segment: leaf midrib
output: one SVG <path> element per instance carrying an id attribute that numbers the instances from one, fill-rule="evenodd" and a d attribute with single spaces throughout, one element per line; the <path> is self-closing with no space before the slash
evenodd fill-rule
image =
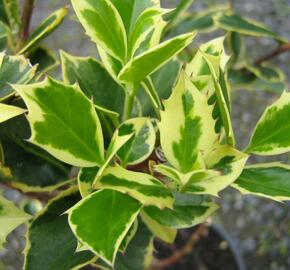
<path id="1" fill-rule="evenodd" d="M 79 141 L 81 145 L 83 145 L 86 150 L 94 157 L 96 158 L 96 161 L 94 162 L 100 162 L 98 161 L 102 158 L 100 157 L 98 157 L 94 151 L 92 151 L 90 147 L 82 141 L 82 140 L 67 124 L 56 114 L 48 107 L 47 106 L 47 105 L 31 96 L 28 96 L 38 104 L 40 104 L 48 111 L 49 111 L 53 118 L 54 116 L 58 121 L 62 123 L 73 136 L 74 137 Z M 95 141 L 97 145 L 98 145 L 98 142 Z M 71 154 L 75 156 L 75 155 L 71 153 Z"/>

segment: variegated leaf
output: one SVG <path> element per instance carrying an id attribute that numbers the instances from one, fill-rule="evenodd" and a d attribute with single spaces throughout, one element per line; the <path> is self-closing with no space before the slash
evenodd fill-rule
<path id="1" fill-rule="evenodd" d="M 109 145 L 113 135 L 116 129 L 120 124 L 119 118 L 120 118 L 119 114 L 113 111 L 109 110 L 97 105 L 95 105 L 95 108 L 97 112 L 102 128 L 104 140 L 105 147 L 106 149 Z"/>
<path id="2" fill-rule="evenodd" d="M 92 263 L 91 262 L 91 266 L 100 270 L 112 270 L 112 267 L 108 266 L 110 265 L 104 262 L 104 261 L 99 258 L 96 262 Z"/>
<path id="3" fill-rule="evenodd" d="M 124 123 L 117 129 L 112 137 L 111 141 L 105 156 L 105 159 L 100 168 L 96 167 L 90 168 L 81 168 L 78 178 L 79 188 L 82 196 L 84 197 L 91 193 L 93 189 L 93 185 L 98 181 L 103 174 L 105 169 L 109 166 L 110 163 L 116 155 L 118 151 L 125 144 L 134 136 L 134 131 L 132 127 Z"/>
<path id="4" fill-rule="evenodd" d="M 139 99 L 142 100 L 142 104 L 143 110 L 144 115 L 154 115 L 153 108 L 155 111 L 158 107 L 162 108 L 162 104 L 158 104 L 160 99 L 166 99 L 170 96 L 172 89 L 175 84 L 181 68 L 181 63 L 176 59 L 172 60 L 156 72 L 151 76 L 151 80 L 149 80 L 150 84 L 152 83 L 153 87 L 152 91 L 147 91 L 143 83 L 144 91 L 139 91 L 138 94 Z"/>
<path id="5" fill-rule="evenodd" d="M 138 220 L 139 219 L 136 219 L 122 242 L 121 246 L 120 244 L 119 252 L 123 253 L 124 255 L 126 251 L 128 246 L 135 236 L 137 232 L 139 223 Z"/>
<path id="6" fill-rule="evenodd" d="M 24 84 L 28 83 L 32 80 L 35 75 L 37 67 L 36 66 L 32 67 L 28 60 L 21 56 L 10 56 L 3 54 L 5 53 L 0 53 L 0 101 L 7 99 L 15 93 L 10 84 Z"/>
<path id="7" fill-rule="evenodd" d="M 38 147 L 26 141 L 26 140 L 30 135 L 30 127 L 25 115 L 21 115 L 1 124 L 0 133 L 0 140 L 3 144 L 3 150 L 5 154 L 5 160 L 3 164 L 11 170 L 11 175 L 5 172 L 5 167 L 3 172 L 0 176 L 0 181 L 8 182 L 11 186 L 24 192 L 50 192 L 58 186 L 64 184 L 69 177 L 70 166 L 66 165 L 54 158 L 45 151 Z M 13 101 L 11 105 L 19 106 L 23 106 L 23 102 L 20 98 Z M 71 178 L 70 183 L 75 182 Z"/>
<path id="8" fill-rule="evenodd" d="M 210 178 L 215 177 L 219 175 L 218 173 L 212 170 L 206 170 L 204 166 L 199 166 L 203 169 L 196 169 L 187 173 L 183 173 L 172 167 L 162 164 L 160 164 L 156 166 L 155 165 L 154 170 L 162 175 L 167 177 L 168 184 L 167 184 L 171 189 L 176 190 L 183 191 L 181 190 L 186 190 L 188 186 L 192 185 L 192 183 Z"/>
<path id="9" fill-rule="evenodd" d="M 207 194 L 215 196 L 218 196 L 218 193 L 225 188 L 230 185 L 239 177 L 243 170 L 248 157 L 246 154 L 242 153 L 235 149 L 229 146 L 225 145 L 221 145 L 212 150 L 208 155 L 205 160 L 207 168 L 211 173 L 208 174 L 208 177 L 203 178 L 191 179 L 190 184 L 186 186 L 186 190 L 184 191 L 196 194 Z"/>
<path id="10" fill-rule="evenodd" d="M 143 221 L 154 236 L 157 237 L 163 241 L 167 243 L 173 243 L 176 237 L 177 233 L 177 229 L 164 226 L 159 223 L 155 220 L 150 217 L 146 212 L 142 210 L 141 212 L 141 216 Z"/>
<path id="11" fill-rule="evenodd" d="M 81 23 L 85 29 L 89 37 L 107 53 L 124 63 L 125 63 L 127 56 L 127 37 L 125 28 L 121 17 L 118 11 L 114 5 L 110 0 L 84 0 L 80 2 L 79 0 L 72 0 L 73 7 Z"/>
<path id="12" fill-rule="evenodd" d="M 83 168 L 79 171 L 78 178 L 78 184 L 80 193 L 83 198 L 87 196 L 93 192 L 93 184 L 96 177 L 99 171 L 99 167 L 92 167 L 90 168 Z"/>
<path id="13" fill-rule="evenodd" d="M 230 57 L 226 54 L 224 46 L 224 37 L 220 37 L 202 45 L 199 50 L 189 64 L 187 65 L 186 70 L 192 81 L 198 89 L 209 97 L 209 104 L 214 105 L 213 116 L 216 121 L 215 127 L 216 133 L 221 133 L 224 127 L 226 142 L 233 146 L 235 142 L 233 130 L 231 122 L 230 111 L 231 106 L 230 101 L 229 85 L 227 81 L 227 75 L 225 69 Z"/>
<path id="14" fill-rule="evenodd" d="M 101 46 L 97 46 L 98 52 L 101 60 L 103 64 L 107 71 L 115 81 L 117 83 L 121 85 L 120 81 L 118 79 L 118 75 L 121 70 L 123 66 L 123 64 L 118 60 L 107 53 Z"/>
<path id="15" fill-rule="evenodd" d="M 81 91 L 77 86 L 71 86 L 65 85 L 48 77 L 46 80 L 40 83 L 29 85 L 14 85 L 14 89 L 20 94 L 27 106 L 29 112 L 28 119 L 31 127 L 32 133 L 30 140 L 33 143 L 41 147 L 60 160 L 67 163 L 75 166 L 84 167 L 100 166 L 103 162 L 104 158 L 104 149 L 102 131 L 100 123 L 93 104 Z"/>
<path id="16" fill-rule="evenodd" d="M 228 74 L 231 85 L 233 89 L 243 89 L 251 91 L 266 91 L 272 93 L 281 95 L 286 88 L 285 81 L 285 75 L 279 70 L 268 65 L 266 65 L 266 68 L 263 67 L 261 68 L 246 66 L 244 68 L 236 69 L 229 69 Z M 263 66 L 265 65 L 260 65 Z"/>
<path id="17" fill-rule="evenodd" d="M 125 5 L 123 0 L 111 0 L 111 1 L 115 6 L 120 14 L 124 24 L 127 33 L 129 34 L 132 30 L 133 29 L 136 22 L 139 17 L 146 9 L 153 8 L 160 8 L 160 0 L 142 0 L 144 1 L 136 0 L 127 0 Z"/>
<path id="18" fill-rule="evenodd" d="M 150 101 L 154 110 L 155 110 L 156 115 L 159 116 L 159 110 L 162 109 L 162 103 L 158 93 L 151 78 L 149 77 L 147 77 L 147 78 L 143 80 L 142 85 L 143 89 L 144 89 L 146 94 Z M 143 102 L 144 100 L 142 98 L 142 106 L 144 102 Z"/>
<path id="19" fill-rule="evenodd" d="M 232 58 L 234 63 L 236 63 L 243 60 L 245 56 L 245 44 L 243 36 L 239 33 L 235 32 L 229 32 L 227 38 L 228 47 L 232 53 Z"/>
<path id="20" fill-rule="evenodd" d="M 150 265 L 152 261 L 154 248 L 153 243 L 154 237 L 150 231 L 142 221 L 143 220 L 138 220 L 138 228 L 134 237 L 127 247 L 125 254 L 119 253 L 116 259 L 114 270 L 118 270 L 142 270 L 147 269 Z"/>
<path id="21" fill-rule="evenodd" d="M 164 65 L 191 43 L 196 34 L 197 33 L 190 33 L 181 35 L 166 41 L 150 49 L 128 62 L 125 66 L 120 72 L 118 79 L 124 83 L 135 84 L 139 83 L 152 73 L 153 73 Z"/>
<path id="22" fill-rule="evenodd" d="M 145 207 L 143 210 L 146 214 L 163 226 L 180 229 L 181 228 L 189 228 L 199 224 L 205 222 L 207 218 L 213 214 L 218 208 L 216 204 L 212 202 L 206 202 L 198 204 L 178 205 L 178 201 L 176 201 L 173 209 L 165 209 L 161 210 L 153 206 Z"/>
<path id="23" fill-rule="evenodd" d="M 186 72 L 189 77 L 194 81 L 199 79 L 199 77 L 203 76 L 207 76 L 211 75 L 211 71 L 206 60 L 204 56 L 208 56 L 208 60 L 212 65 L 217 76 L 219 76 L 219 69 L 225 70 L 225 67 L 228 62 L 230 57 L 226 53 L 224 46 L 224 41 L 225 37 L 223 36 L 218 38 L 217 38 L 210 41 L 201 45 L 199 49 L 191 61 L 187 64 L 186 68 Z M 206 93 L 208 91 L 214 91 L 203 86 L 202 88 L 197 86 L 200 90 Z"/>
<path id="24" fill-rule="evenodd" d="M 132 165 L 140 163 L 148 158 L 154 149 L 156 137 L 154 128 L 149 118 L 134 118 L 129 120 L 128 120 L 122 124 L 121 128 L 125 126 L 129 129 L 130 128 L 134 134 L 130 140 L 123 145 L 118 151 L 118 156 L 121 160 L 123 166 Z"/>
<path id="25" fill-rule="evenodd" d="M 4 122 L 10 119 L 19 115 L 23 114 L 26 110 L 23 109 L 18 107 L 4 104 L 0 103 L 0 123 Z"/>
<path id="26" fill-rule="evenodd" d="M 118 166 L 114 167 L 108 167 L 104 172 L 101 178 L 95 183 L 95 188 L 108 188 L 116 190 L 123 193 L 128 194 L 138 200 L 145 205 L 154 205 L 160 208 L 169 207 L 167 208 L 172 208 L 173 202 L 173 198 L 171 192 L 157 179 L 150 175 L 142 173 L 130 171 Z"/>
<path id="27" fill-rule="evenodd" d="M 246 66 L 247 71 L 248 70 L 258 78 L 262 79 L 266 81 L 273 82 L 281 82 L 285 80 L 285 76 L 281 70 L 274 66 L 272 66 L 268 64 L 263 63 L 258 66 Z"/>
<path id="28" fill-rule="evenodd" d="M 7 235 L 12 231 L 23 223 L 27 221 L 32 217 L 16 207 L 13 202 L 6 199 L 0 195 L 0 247 L 1 249 L 6 240 Z"/>
<path id="29" fill-rule="evenodd" d="M 128 40 L 128 61 L 136 54 L 139 54 L 147 50 L 152 47 L 157 46 L 160 42 L 162 32 L 166 24 L 160 16 L 164 13 L 160 6 L 159 0 L 143 0 L 145 1 L 130 0 L 124 5 L 123 1 L 117 0 L 112 0 L 113 3 L 119 11 L 125 26 Z M 104 64 L 112 77 L 119 83 L 120 83 L 117 77 L 122 68 L 122 63 L 118 60 L 107 53 L 98 45 L 99 54 Z"/>
<path id="30" fill-rule="evenodd" d="M 232 185 L 232 186 L 240 191 L 244 195 L 249 194 L 263 197 L 277 201 L 281 201 L 290 200 L 290 166 L 285 164 L 280 163 L 269 163 L 252 165 L 245 168 L 243 172 L 240 176 Z"/>
<path id="31" fill-rule="evenodd" d="M 193 170 L 199 155 L 206 156 L 212 148 L 218 142 L 218 137 L 214 130 L 215 122 L 212 116 L 212 107 L 208 105 L 206 96 L 199 92 L 197 88 L 192 83 L 188 77 L 182 71 L 178 82 L 170 98 L 164 102 L 165 110 L 161 112 L 161 122 L 159 123 L 161 146 L 168 161 L 176 168 L 184 174 Z"/>
<path id="32" fill-rule="evenodd" d="M 30 36 L 23 48 L 22 48 L 18 54 L 23 54 L 30 51 L 35 48 L 35 46 L 57 28 L 62 22 L 66 16 L 68 12 L 68 11 L 67 7 L 63 7 L 50 15 L 38 26 Z"/>
<path id="33" fill-rule="evenodd" d="M 33 220 L 28 229 L 26 248 L 24 252 L 25 257 L 24 270 L 34 270 L 41 269 L 45 270 L 54 269 L 79 269 L 80 266 L 96 260 L 96 256 L 91 252 L 86 250 L 75 253 L 78 241 L 72 232 L 69 226 L 67 216 L 62 214 L 81 199 L 78 192 L 74 187 L 61 193 L 49 202 L 46 206 Z M 45 258 L 45 265 L 43 262 L 43 258 Z"/>
<path id="34" fill-rule="evenodd" d="M 150 48 L 154 47 L 161 43 L 164 31 L 167 24 L 163 19 L 160 19 L 156 25 L 154 31 L 153 30 L 152 35 L 150 35 L 148 39 L 148 43 L 147 44 L 145 40 L 145 44 L 147 47 L 147 49 Z"/>
<path id="35" fill-rule="evenodd" d="M 67 83 L 71 84 L 77 82 L 82 90 L 88 98 L 93 99 L 94 103 L 107 109 L 120 113 L 122 112 L 124 99 L 124 91 L 111 77 L 102 64 L 93 58 L 87 57 L 79 57 L 71 55 L 61 50 L 61 56 L 62 70 L 63 80 Z"/>
<path id="36" fill-rule="evenodd" d="M 290 93 L 284 92 L 278 100 L 266 109 L 259 121 L 254 131 L 249 144 L 246 151 L 250 153 L 254 153 L 260 155 L 275 155 L 285 153 L 290 151 L 290 117 L 289 119 L 290 111 Z"/>
<path id="37" fill-rule="evenodd" d="M 226 52 L 224 44 L 225 36 L 221 36 L 201 45 L 197 53 L 192 60 L 187 66 L 187 71 L 192 77 L 196 77 L 200 75 L 212 75 L 213 70 L 218 78 L 220 69 L 224 70 L 225 72 L 226 66 L 230 59 L 230 56 Z M 209 62 L 212 66 L 212 68 L 209 67 Z M 194 68 L 195 65 L 198 65 L 198 68 Z"/>
<path id="38" fill-rule="evenodd" d="M 183 181 L 186 182 L 186 181 L 181 173 L 176 169 L 170 166 L 168 166 L 164 164 L 160 164 L 154 167 L 154 171 L 162 175 L 167 177 L 165 184 L 171 189 L 174 190 L 179 190 L 183 185 Z"/>
<path id="39" fill-rule="evenodd" d="M 266 26 L 260 23 L 250 19 L 244 18 L 235 14 L 219 14 L 214 18 L 215 24 L 219 27 L 228 31 L 232 31 L 240 33 L 246 35 L 250 35 L 254 36 L 263 37 L 273 38 L 281 41 L 285 41 L 279 35 L 271 30 Z"/>
<path id="40" fill-rule="evenodd" d="M 176 25 L 173 29 L 171 29 L 170 33 L 175 35 L 180 34 L 191 31 L 197 31 L 200 33 L 215 31 L 217 28 L 214 23 L 214 19 L 213 19 L 217 14 L 221 14 L 228 11 L 229 9 L 229 5 L 219 5 L 215 6 L 210 6 L 208 9 L 202 10 L 196 13 L 191 12 L 184 16 L 183 15 L 182 21 Z"/>
<path id="41" fill-rule="evenodd" d="M 60 182 L 56 184 L 46 185 L 42 183 L 38 183 L 38 185 L 33 185 L 30 183 L 26 183 L 22 178 L 21 180 L 23 181 L 11 181 L 10 183 L 11 187 L 20 191 L 24 193 L 42 193 L 53 194 L 54 191 L 55 193 L 58 189 L 67 188 L 73 186 L 75 186 L 76 182 L 76 179 L 72 179 L 66 180 L 62 179 L 57 182 Z M 9 176 L 12 178 L 12 175 Z"/>
<path id="42" fill-rule="evenodd" d="M 128 35 L 128 59 L 131 59 L 144 41 L 145 41 L 147 37 L 157 26 L 161 19 L 161 16 L 167 12 L 167 10 L 164 10 L 159 8 L 153 7 L 155 8 L 149 8 L 143 11 L 137 19 L 136 22 L 131 30 Z"/>
<path id="43" fill-rule="evenodd" d="M 113 266 L 117 252 L 122 242 L 137 216 L 141 208 L 141 203 L 127 195 L 118 192 L 113 190 L 100 190 L 88 196 L 69 210 L 69 223 L 72 230 L 82 244 L 84 244 L 106 262 Z"/>
<path id="44" fill-rule="evenodd" d="M 164 27 L 165 21 L 161 18 L 161 14 L 159 15 L 155 12 L 153 10 L 163 13 L 160 4 L 160 0 L 145 0 L 141 1 L 137 0 L 131 0 L 127 1 L 125 6 L 123 0 L 112 0 L 117 9 L 121 16 L 126 30 L 128 41 L 128 61 L 135 55 L 139 54 L 160 43 L 161 33 Z"/>
<path id="45" fill-rule="evenodd" d="M 109 165 L 112 160 L 116 155 L 119 150 L 130 141 L 130 140 L 134 135 L 134 131 L 131 125 L 129 125 L 125 123 L 119 127 L 115 132 L 113 136 L 107 151 L 105 158 L 105 160 L 98 172 L 95 178 L 94 183 L 96 183 L 102 176 L 104 171 Z"/>
<path id="46" fill-rule="evenodd" d="M 211 102 L 213 103 L 215 107 L 214 111 L 214 115 L 217 120 L 216 126 L 216 132 L 220 132 L 222 127 L 224 128 L 226 141 L 229 145 L 235 145 L 235 140 L 234 133 L 232 125 L 230 113 L 229 94 L 229 86 L 226 80 L 226 75 L 223 70 L 219 69 L 219 74 L 215 71 L 214 67 L 211 63 L 211 61 L 209 57 L 205 55 L 205 58 L 211 71 L 212 75 L 212 79 L 214 87 L 215 93 L 211 98 Z"/>

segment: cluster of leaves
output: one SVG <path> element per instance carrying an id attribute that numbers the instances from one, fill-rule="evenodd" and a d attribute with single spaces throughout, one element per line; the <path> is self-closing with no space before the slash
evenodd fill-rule
<path id="1" fill-rule="evenodd" d="M 32 218 L 2 197 L 0 201 L 0 240 L 2 244 L 8 233 L 30 218 L 25 255 L 25 269 L 78 269 L 88 264 L 104 269 L 146 269 L 151 264 L 153 253 L 153 239 L 157 237 L 166 242 L 173 243 L 178 229 L 191 227 L 204 222 L 218 207 L 214 200 L 222 190 L 230 185 L 245 194 L 252 194 L 280 201 L 290 199 L 290 166 L 279 163 L 260 164 L 245 166 L 250 154 L 275 155 L 290 151 L 290 94 L 286 92 L 266 110 L 258 123 L 246 151 L 235 149 L 235 138 L 231 120 L 231 98 L 230 83 L 263 84 L 272 90 L 272 83 L 282 83 L 282 76 L 273 68 L 265 65 L 253 66 L 242 64 L 242 35 L 266 36 L 284 42 L 279 36 L 258 23 L 239 17 L 226 6 L 195 15 L 186 15 L 186 11 L 193 1 L 182 0 L 175 10 L 162 9 L 159 0 L 130 1 L 114 0 L 72 0 L 72 5 L 79 20 L 88 35 L 97 47 L 100 60 L 89 57 L 77 57 L 61 51 L 62 82 L 48 76 L 42 81 L 43 74 L 55 65 L 56 61 L 47 50 L 37 44 L 59 25 L 66 13 L 66 9 L 62 9 L 51 15 L 24 41 L 11 44 L 12 56 L 5 53 L 0 54 L 0 118 L 1 122 L 17 117 L 1 125 L 0 136 L 3 146 L 1 158 L 1 181 L 24 192 L 45 194 L 53 197 L 41 211 Z M 2 42 L 7 42 L 21 33 L 20 19 L 15 19 L 17 2 L 1 0 L 0 11 L 6 12 L 2 23 L 6 31 Z M 190 57 L 182 51 L 190 45 L 197 32 L 209 31 L 217 28 L 228 31 L 227 35 L 203 44 Z M 25 54 L 37 66 L 31 66 L 21 54 Z M 229 45 L 232 58 L 226 53 L 225 44 Z"/>

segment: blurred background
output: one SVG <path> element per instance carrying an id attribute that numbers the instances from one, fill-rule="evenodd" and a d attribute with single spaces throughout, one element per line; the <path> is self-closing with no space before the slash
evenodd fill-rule
<path id="1" fill-rule="evenodd" d="M 234 240 L 238 249 L 242 252 L 248 270 L 290 270 L 290 203 L 282 204 L 251 196 L 242 196 L 231 188 L 221 194 L 221 208 L 215 216 L 213 221 L 222 225 Z M 265 108 L 277 98 L 277 94 L 273 94 L 256 89 L 256 91 L 250 91 L 243 89 L 233 91 L 233 113 L 234 127 L 239 149 L 243 149 L 247 144 L 253 129 Z M 231 2 L 236 13 L 262 22 L 286 39 L 290 41 L 290 0 L 232 0 Z M 46 47 L 50 47 L 57 51 L 61 49 L 75 55 L 86 56 L 97 56 L 95 45 L 89 41 L 80 25 L 75 19 L 74 13 L 70 7 L 70 15 L 56 32 L 44 42 Z M 23 250 L 25 229 L 21 227 L 9 236 L 8 249 L 0 252 L 0 270 L 21 270 L 22 260 L 21 251 Z M 248 58 L 257 59 L 276 48 L 276 42 L 270 39 L 247 37 L 246 42 Z M 58 8 L 69 4 L 70 0 L 37 0 L 32 22 L 32 28 L 34 27 L 52 12 Z M 275 58 L 272 62 L 286 73 L 287 86 L 290 82 L 290 52 Z M 193 12 L 198 12 L 214 5 L 225 4 L 223 0 L 196 0 L 193 6 Z M 199 35 L 195 41 L 197 45 L 216 36 L 222 35 L 222 31 L 217 33 L 203 34 Z M 178 1 L 172 0 L 163 0 L 163 5 L 167 7 L 174 7 Z M 15 201 L 21 201 L 21 195 L 14 191 L 8 191 Z M 270 158 L 254 158 L 249 162 L 262 161 L 270 161 Z M 290 164 L 289 155 L 282 155 L 280 159 Z M 60 71 L 54 74 L 60 78 Z"/>

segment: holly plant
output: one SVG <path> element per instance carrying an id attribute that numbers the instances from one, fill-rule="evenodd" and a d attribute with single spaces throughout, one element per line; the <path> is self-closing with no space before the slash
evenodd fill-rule
<path id="1" fill-rule="evenodd" d="M 161 8 L 159 0 L 81 0 L 70 0 L 76 15 L 92 42 L 96 44 L 99 58 L 73 56 L 64 51 L 60 52 L 62 75 L 61 81 L 47 75 L 47 58 L 41 56 L 35 59 L 36 66 L 30 65 L 26 58 L 32 59 L 36 44 L 60 23 L 67 9 L 62 9 L 53 14 L 30 36 L 12 44 L 11 56 L 8 51 L 0 53 L 0 87 L 0 119 L 2 123 L 0 135 L 3 147 L 1 158 L 1 182 L 42 201 L 43 209 L 26 213 L 4 198 L 0 197 L 0 240 L 3 244 L 7 234 L 19 225 L 28 221 L 26 241 L 24 269 L 79 269 L 89 264 L 99 269 L 148 269 L 152 263 L 155 237 L 167 243 L 174 242 L 178 229 L 189 228 L 205 222 L 218 209 L 219 193 L 230 186 L 245 194 L 251 194 L 279 201 L 288 200 L 290 196 L 290 166 L 279 162 L 261 164 L 245 165 L 251 155 L 277 155 L 290 151 L 290 95 L 286 90 L 262 115 L 245 150 L 237 150 L 231 118 L 231 85 L 234 79 L 242 81 L 247 75 L 251 82 L 267 84 L 270 79 L 277 83 L 278 72 L 265 65 L 248 66 L 247 70 L 238 62 L 240 47 L 238 42 L 243 34 L 270 37 L 283 44 L 283 39 L 265 27 L 240 17 L 227 9 L 192 17 L 185 14 L 192 1 L 181 1 L 175 10 Z M 193 49 L 192 43 L 197 33 L 207 28 L 218 27 L 228 30 L 227 35 L 216 38 Z M 0 9 L 13 2 L 2 0 Z M 10 38 L 16 32 L 1 22 L 10 32 Z"/>

